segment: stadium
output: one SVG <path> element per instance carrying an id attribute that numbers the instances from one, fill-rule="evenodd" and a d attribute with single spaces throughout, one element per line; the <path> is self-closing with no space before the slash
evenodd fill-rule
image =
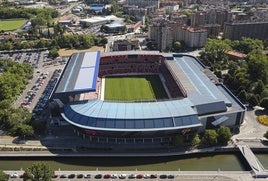
<path id="1" fill-rule="evenodd" d="M 207 129 L 212 129 L 217 128 L 222 125 L 235 129 L 239 128 L 243 121 L 246 109 L 245 107 L 197 58 L 189 55 L 168 53 L 161 53 L 157 51 L 139 51 L 109 52 L 104 53 L 98 52 L 90 52 L 76 53 L 72 55 L 64 69 L 51 98 L 59 105 L 61 117 L 67 122 L 73 126 L 75 132 L 84 139 L 88 140 L 95 143 L 116 144 L 132 144 L 161 145 L 172 142 L 172 138 L 176 135 L 181 135 L 186 137 L 197 132 L 201 132 Z"/>

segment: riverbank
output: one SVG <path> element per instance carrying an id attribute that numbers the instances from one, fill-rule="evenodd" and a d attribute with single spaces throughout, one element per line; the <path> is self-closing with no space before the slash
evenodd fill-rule
<path id="1" fill-rule="evenodd" d="M 225 153 L 240 152 L 235 142 L 231 142 L 226 146 L 217 146 L 202 148 L 197 148 L 191 149 L 187 148 L 164 148 L 160 149 L 150 148 L 147 149 L 139 148 L 135 150 L 133 149 L 119 149 L 115 150 L 109 149 L 95 148 L 93 147 L 85 149 L 77 149 L 74 147 L 69 146 L 63 147 L 46 147 L 42 145 L 40 141 L 27 141 L 22 144 L 16 144 L 7 140 L 6 144 L 0 143 L 0 157 L 38 157 L 99 157 L 147 157 L 170 156 L 187 155 L 205 153 Z M 244 142 L 255 152 L 268 152 L 268 147 L 263 140 L 255 140 L 247 139 L 245 140 L 235 140 L 238 142 Z"/>

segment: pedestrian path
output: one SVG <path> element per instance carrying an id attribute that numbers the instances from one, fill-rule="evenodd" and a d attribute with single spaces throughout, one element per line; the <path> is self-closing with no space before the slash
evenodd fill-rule
<path id="1" fill-rule="evenodd" d="M 242 154 L 247 161 L 250 166 L 251 167 L 253 172 L 253 176 L 260 178 L 268 178 L 268 170 L 265 170 L 263 166 L 255 155 L 247 144 L 243 143 L 237 145 Z"/>

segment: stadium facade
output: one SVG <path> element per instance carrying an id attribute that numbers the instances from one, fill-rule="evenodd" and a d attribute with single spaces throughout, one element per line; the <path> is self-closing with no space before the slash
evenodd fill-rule
<path id="1" fill-rule="evenodd" d="M 125 52 L 109 52 L 105 53 L 97 52 L 92 52 L 76 53 L 71 56 L 59 80 L 51 98 L 59 105 L 62 118 L 72 125 L 76 133 L 85 139 L 95 143 L 131 144 L 135 143 L 158 144 L 169 143 L 175 135 L 179 135 L 188 136 L 194 133 L 203 131 L 206 129 L 213 129 L 223 125 L 227 126 L 233 129 L 239 128 L 243 121 L 246 109 L 244 105 L 219 81 L 216 76 L 209 71 L 196 57 L 182 54 L 165 53 L 161 53 L 157 51 L 130 51 Z M 119 102 L 120 101 L 109 101 L 104 99 L 105 76 L 114 75 L 132 75 L 135 74 L 158 74 L 160 78 L 169 98 L 164 100 L 143 100 Z"/>

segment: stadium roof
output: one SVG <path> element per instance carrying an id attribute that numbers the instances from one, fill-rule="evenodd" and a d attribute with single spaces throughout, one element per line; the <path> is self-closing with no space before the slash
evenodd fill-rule
<path id="1" fill-rule="evenodd" d="M 61 78 L 60 82 L 57 87 L 55 93 L 74 92 L 80 92 L 91 91 L 96 89 L 96 84 L 98 76 L 98 70 L 100 58 L 100 53 L 98 50 L 97 52 L 93 52 L 77 53 L 73 54 L 69 61 L 68 62 Z"/>
<path id="2" fill-rule="evenodd" d="M 194 127 L 201 126 L 201 124 L 196 113 L 192 107 L 191 109 L 191 103 L 188 99 L 174 100 L 159 102 L 122 103 L 102 101 L 97 99 L 95 100 L 91 100 L 85 103 L 80 104 L 76 102 L 70 104 L 66 106 L 65 105 L 63 117 L 72 124 L 76 124 L 81 127 L 87 128 L 92 127 L 102 129 L 124 129 L 125 132 L 127 128 L 129 132 L 138 129 L 151 129 L 158 128 L 169 129 L 189 127 Z"/>

